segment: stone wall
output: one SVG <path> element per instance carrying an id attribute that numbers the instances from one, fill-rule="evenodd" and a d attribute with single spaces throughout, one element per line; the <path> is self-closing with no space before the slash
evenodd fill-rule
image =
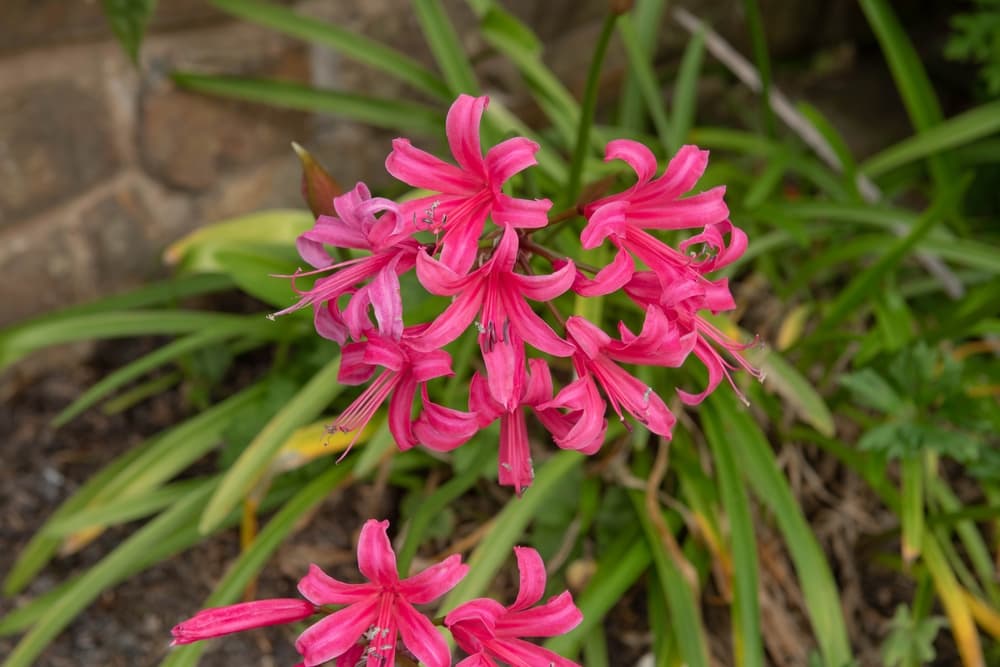
<path id="1" fill-rule="evenodd" d="M 325 51 L 223 15 L 201 0 L 161 1 L 143 47 L 141 66 L 133 68 L 112 38 L 97 1 L 5 0 L 0 11 L 0 304 L 0 326 L 44 311 L 122 290 L 164 273 L 159 257 L 166 244 L 201 224 L 267 207 L 298 206 L 298 167 L 288 143 L 294 140 L 309 146 L 347 187 L 357 180 L 385 181 L 381 168 L 392 135 L 356 123 L 206 97 L 177 90 L 168 77 L 176 69 L 260 75 L 388 96 L 411 94 L 387 78 Z M 531 2 L 520 0 L 505 3 L 537 30 L 547 45 L 546 56 L 569 88 L 579 95 L 591 45 L 607 7 L 605 0 Z M 304 0 L 285 4 L 376 38 L 432 64 L 413 13 L 405 0 Z M 765 5 L 780 5 L 769 24 L 775 51 L 796 49 L 822 18 L 843 10 L 844 2 L 805 3 L 796 0 L 772 0 Z M 687 3 L 739 42 L 742 38 L 742 0 Z M 485 54 L 486 47 L 470 27 L 475 20 L 464 2 L 454 0 L 446 3 L 470 54 Z M 497 58 L 476 60 L 488 86 L 500 88 L 517 80 L 511 68 Z M 676 51 L 686 38 L 674 24 L 663 30 L 663 49 Z M 624 72 L 620 47 L 611 49 L 608 71 Z M 508 101 L 532 118 L 530 101 L 516 98 Z"/>

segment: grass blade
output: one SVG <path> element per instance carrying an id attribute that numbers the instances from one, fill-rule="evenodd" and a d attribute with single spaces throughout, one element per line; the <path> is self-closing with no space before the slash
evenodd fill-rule
<path id="1" fill-rule="evenodd" d="M 901 461 L 902 493 L 901 491 L 902 557 L 904 564 L 910 565 L 919 557 L 924 534 L 924 457 L 920 454 L 914 454 L 904 457 Z"/>
<path id="2" fill-rule="evenodd" d="M 980 106 L 953 117 L 881 151 L 864 162 L 861 168 L 863 172 L 873 177 L 920 159 L 925 158 L 972 143 L 1000 131 L 1000 100 Z"/>
<path id="3" fill-rule="evenodd" d="M 531 486 L 520 499 L 507 504 L 496 517 L 493 526 L 468 559 L 469 573 L 448 595 L 438 608 L 438 614 L 445 613 L 459 604 L 482 594 L 487 590 L 502 565 L 511 555 L 513 546 L 520 540 L 526 527 L 538 512 L 543 511 L 546 500 L 561 478 L 583 462 L 584 457 L 575 451 L 560 451 L 541 465 Z"/>
<path id="4" fill-rule="evenodd" d="M 238 335 L 250 334 L 265 339 L 284 332 L 287 328 L 268 321 L 259 316 L 249 316 L 238 322 L 225 323 L 211 327 L 171 342 L 107 375 L 87 390 L 53 419 L 53 425 L 59 428 L 124 385 L 165 364 L 191 352 L 207 347 Z"/>
<path id="5" fill-rule="evenodd" d="M 187 90 L 299 110 L 337 115 L 377 127 L 435 135 L 440 132 L 444 119 L 439 111 L 416 103 L 372 97 L 325 89 L 284 81 L 221 75 L 209 75 L 186 72 L 177 72 L 172 75 L 176 85 Z"/>
<path id="6" fill-rule="evenodd" d="M 693 125 L 697 108 L 697 89 L 705 52 L 705 30 L 698 30 L 690 38 L 683 54 L 677 77 L 674 84 L 670 129 L 671 145 L 679 147 L 684 144 Z"/>
<path id="7" fill-rule="evenodd" d="M 204 483 L 197 492 L 191 493 L 130 537 L 99 563 L 87 571 L 67 592 L 51 605 L 22 639 L 3 663 L 3 667 L 30 667 L 48 644 L 59 633 L 106 588 L 121 580 L 122 574 L 132 569 L 134 561 L 142 561 L 144 554 L 192 523 L 200 506 L 207 497 L 215 481 Z"/>
<path id="8" fill-rule="evenodd" d="M 830 667 L 839 667 L 851 662 L 851 652 L 836 585 L 824 554 L 778 466 L 769 444 L 755 422 L 735 401 L 733 396 L 725 392 L 716 392 L 706 401 L 719 416 L 723 431 L 722 435 L 735 455 L 739 469 L 743 472 L 755 494 L 768 508 L 776 521 L 794 563 L 815 637 L 826 665 Z"/>
<path id="9" fill-rule="evenodd" d="M 761 630 L 760 608 L 758 601 L 758 568 L 757 549 L 752 516 L 747 496 L 731 451 L 732 444 L 725 439 L 722 424 L 722 415 L 718 414 L 716 405 L 710 405 L 700 413 L 706 437 L 712 452 L 717 471 L 719 489 L 723 507 L 728 517 L 732 555 L 734 587 L 732 604 L 734 623 L 733 627 L 735 664 L 747 667 L 761 667 L 765 664 Z"/>
<path id="10" fill-rule="evenodd" d="M 252 545 L 235 560 L 211 595 L 204 601 L 203 608 L 232 604 L 238 601 L 245 588 L 257 575 L 274 552 L 297 527 L 302 517 L 307 515 L 328 496 L 331 490 L 346 482 L 350 476 L 353 467 L 350 462 L 333 465 L 302 488 L 272 517 L 256 537 Z M 194 644 L 177 648 L 160 664 L 164 667 L 196 666 L 201 653 L 208 647 L 204 641 Z"/>
<path id="11" fill-rule="evenodd" d="M 859 0 L 862 9 L 879 42 L 913 126 L 919 134 L 940 123 L 943 117 L 939 104 L 927 74 L 913 46 L 888 2 L 884 0 Z M 935 184 L 946 189 L 954 188 L 958 180 L 956 171 L 947 156 L 936 154 L 927 157 Z"/>
<path id="12" fill-rule="evenodd" d="M 602 623 L 605 616 L 627 591 L 650 566 L 652 559 L 647 543 L 635 532 L 627 532 L 601 559 L 593 577 L 575 603 L 584 615 L 581 624 L 568 633 L 551 638 L 544 643 L 545 647 L 563 656 L 572 656 L 578 653 L 582 644 L 593 629 Z"/>
<path id="13" fill-rule="evenodd" d="M 413 7 L 427 42 L 443 75 L 452 98 L 461 93 L 476 95 L 479 91 L 479 86 L 469 60 L 462 47 L 457 34 L 439 0 L 413 0 Z"/>
<path id="14" fill-rule="evenodd" d="M 665 0 L 636 0 L 630 14 L 637 26 L 636 33 L 637 45 L 644 60 L 651 61 L 656 47 L 665 6 Z M 644 101 L 634 71 L 628 70 L 621 92 L 621 98 L 617 117 L 618 125 L 633 132 L 639 132 L 644 129 L 645 111 Z"/>
<path id="15" fill-rule="evenodd" d="M 0 335 L 0 371 L 34 351 L 56 345 L 87 340 L 117 338 L 147 335 L 164 335 L 193 333 L 213 326 L 237 323 L 243 321 L 243 316 L 182 310 L 135 310 L 120 312 L 97 312 L 66 316 L 51 320 L 46 320 L 9 329 Z"/>
<path id="16" fill-rule="evenodd" d="M 666 153 L 671 155 L 680 147 L 673 143 L 674 137 L 664 106 L 659 84 L 655 73 L 648 59 L 648 54 L 643 52 L 631 16 L 626 14 L 619 18 L 618 27 L 625 48 L 630 70 L 634 76 L 651 118 L 658 138 Z"/>
<path id="17" fill-rule="evenodd" d="M 304 16 L 279 5 L 253 0 L 211 0 L 212 4 L 231 15 L 259 24 L 284 34 L 327 47 L 352 59 L 375 68 L 437 98 L 447 100 L 452 96 L 442 80 L 410 57 L 356 32 Z"/>
<path id="18" fill-rule="evenodd" d="M 224 476 L 204 511 L 199 522 L 199 528 L 204 534 L 213 531 L 248 493 L 264 473 L 271 460 L 289 436 L 299 427 L 316 418 L 330 402 L 344 387 L 336 381 L 341 364 L 339 355 L 317 372 L 267 424 L 248 446 Z"/>

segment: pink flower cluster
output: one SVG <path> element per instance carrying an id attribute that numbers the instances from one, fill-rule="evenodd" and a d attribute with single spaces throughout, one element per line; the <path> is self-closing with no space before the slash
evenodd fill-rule
<path id="1" fill-rule="evenodd" d="M 368 520 L 362 528 L 358 546 L 358 566 L 369 583 L 351 584 L 332 579 L 314 564 L 297 587 L 305 599 L 269 599 L 204 610 L 173 628 L 174 644 L 184 644 L 246 630 L 305 620 L 315 615 L 326 614 L 301 634 L 295 645 L 303 660 L 297 667 L 312 667 L 335 659 L 337 667 L 383 667 L 395 665 L 398 651 L 429 667 L 446 667 L 452 663 L 449 647 L 431 620 L 413 606 L 432 602 L 451 590 L 465 575 L 468 569 L 457 554 L 408 578 L 400 580 L 393 551 L 387 536 L 388 521 Z M 526 547 L 514 547 L 521 579 L 516 602 L 506 607 L 491 599 L 476 599 L 455 607 L 442 621 L 467 656 L 456 667 L 496 667 L 497 662 L 528 667 L 571 667 L 577 664 L 520 637 L 549 637 L 567 632 L 581 623 L 582 615 L 566 591 L 537 606 L 546 586 L 545 566 L 536 550 Z M 327 605 L 343 606 L 338 611 L 329 612 Z"/>
<path id="2" fill-rule="evenodd" d="M 538 145 L 525 138 L 510 138 L 481 153 L 479 126 L 488 98 L 462 95 L 449 109 L 446 130 L 455 166 L 396 138 L 385 167 L 396 179 L 432 194 L 400 203 L 372 196 L 364 183 L 333 200 L 336 216 L 320 215 L 314 227 L 298 239 L 298 250 L 316 270 L 295 275 L 321 275 L 296 303 L 277 315 L 312 305 L 317 332 L 343 345 L 340 382 L 369 385 L 331 426 L 345 432 L 360 431 L 387 399 L 390 430 L 403 450 L 419 444 L 442 452 L 456 448 L 495 420 L 500 420 L 499 481 L 520 491 L 533 480 L 525 411 L 531 410 L 561 448 L 594 454 L 605 440 L 607 403 L 622 420 L 624 411 L 658 435 L 670 437 L 676 419 L 659 394 L 624 367 L 629 364 L 677 367 L 692 353 L 708 368 L 708 387 L 696 394 L 677 390 L 683 402 L 698 404 L 739 366 L 757 375 L 740 353 L 746 347 L 731 340 L 699 314 L 735 308 L 727 280 L 707 277 L 743 255 L 747 236 L 729 221 L 722 186 L 685 198 L 707 168 L 708 152 L 685 145 L 658 178 L 655 155 L 639 142 L 621 139 L 607 144 L 606 160 L 623 160 L 638 176 L 631 188 L 580 207 L 586 222 L 579 241 L 588 250 L 608 241 L 618 250 L 608 266 L 585 268 L 535 242 L 531 234 L 549 225 L 550 201 L 515 198 L 502 191 L 512 176 L 535 164 Z M 567 292 L 592 298 L 621 290 L 644 312 L 644 324 L 637 335 L 621 322 L 615 338 L 577 314 L 564 319 L 552 301 Z M 472 327 L 476 328 L 482 361 L 469 386 L 468 411 L 431 402 L 426 383 L 453 374 L 451 356 L 442 349 Z M 407 324 L 400 292 L 400 275 L 413 270 L 426 291 L 453 299 L 433 321 Z M 528 350 L 570 359 L 575 374 L 556 389 L 547 361 Z M 674 248 L 652 233 L 657 230 L 699 230 Z M 336 261 L 324 246 L 364 251 L 345 261 Z M 529 301 L 546 303 L 560 332 L 535 311 Z M 549 262 L 551 273 L 537 273 L 530 261 L 537 256 Z M 412 414 L 418 388 L 421 393 L 418 416 Z"/>

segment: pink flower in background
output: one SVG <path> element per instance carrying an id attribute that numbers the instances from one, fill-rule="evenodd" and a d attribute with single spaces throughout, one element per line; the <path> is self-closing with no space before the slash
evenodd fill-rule
<path id="1" fill-rule="evenodd" d="M 446 616 L 445 622 L 458 645 L 470 656 L 458 663 L 457 667 L 497 667 L 497 660 L 505 664 L 533 667 L 579 667 L 574 663 L 547 649 L 522 639 L 522 637 L 549 637 L 569 632 L 582 621 L 582 614 L 573 602 L 570 592 L 563 592 L 537 607 L 532 607 L 543 595 L 546 582 L 545 564 L 536 550 L 528 547 L 514 547 L 520 575 L 519 592 L 514 603 L 506 608 L 494 600 L 483 598 L 472 600 L 457 607 Z"/>
<path id="2" fill-rule="evenodd" d="M 520 228 L 545 227 L 551 202 L 546 199 L 537 200 L 517 199 L 503 193 L 500 189 L 510 177 L 536 163 L 537 144 L 523 137 L 510 138 L 491 148 L 483 159 L 478 128 L 489 98 L 460 95 L 448 112 L 446 128 L 449 145 L 458 166 L 452 165 L 411 145 L 408 139 L 400 138 L 393 140 L 393 149 L 386 161 L 386 170 L 398 179 L 414 187 L 429 190 L 435 194 L 401 204 L 402 217 L 434 232 L 443 232 L 441 262 L 457 274 L 465 274 L 473 264 L 486 218 L 491 216 L 499 224 L 508 224 Z"/>
<path id="3" fill-rule="evenodd" d="M 490 391 L 494 399 L 506 408 L 513 408 L 523 392 L 518 380 L 524 376 L 525 355 L 523 341 L 542 351 L 557 356 L 570 356 L 574 347 L 558 336 L 542 318 L 533 312 L 525 300 L 550 301 L 570 289 L 575 277 L 575 268 L 571 262 L 549 275 L 525 275 L 514 272 L 519 243 L 516 231 L 509 225 L 505 225 L 503 234 L 490 259 L 480 268 L 467 275 L 460 274 L 423 252 L 417 256 L 417 276 L 425 288 L 433 294 L 456 297 L 453 301 L 422 334 L 415 345 L 427 350 L 439 349 L 462 334 L 479 314 L 480 318 L 476 323 Z"/>
<path id="4" fill-rule="evenodd" d="M 358 566 L 369 583 L 349 584 L 331 578 L 314 565 L 298 585 L 302 595 L 317 605 L 348 605 L 311 626 L 298 639 L 295 646 L 303 656 L 305 667 L 311 667 L 344 655 L 357 656 L 359 639 L 365 647 L 361 654 L 369 667 L 394 665 L 398 638 L 420 662 L 428 667 L 446 667 L 451 664 L 448 646 L 429 619 L 415 609 L 412 605 L 430 603 L 450 590 L 467 574 L 468 566 L 461 564 L 461 556 L 455 555 L 407 579 L 399 579 L 395 556 L 387 535 L 388 521 L 368 520 L 362 528 L 358 546 Z"/>
<path id="5" fill-rule="evenodd" d="M 306 619 L 319 611 L 313 604 L 300 599 L 267 599 L 201 610 L 193 617 L 175 626 L 171 632 L 173 636 L 172 645 L 180 645 L 252 629 L 290 623 Z"/>
<path id="6" fill-rule="evenodd" d="M 294 274 L 292 278 L 319 274 L 333 271 L 331 275 L 319 278 L 311 289 L 300 292 L 301 298 L 296 304 L 273 315 L 278 317 L 312 304 L 316 329 L 323 336 L 344 345 L 348 334 L 357 339 L 370 325 L 367 312 L 369 305 L 373 310 L 381 333 L 398 338 L 403 329 L 402 308 L 398 276 L 413 268 L 419 246 L 405 226 L 395 203 L 381 198 L 372 198 L 368 189 L 363 183 L 358 183 L 354 189 L 333 199 L 338 217 L 321 215 L 312 229 L 299 236 L 297 245 L 300 255 L 317 270 Z M 369 256 L 336 263 L 323 245 L 370 251 Z M 346 311 L 347 319 L 336 301 L 345 294 L 351 295 Z"/>

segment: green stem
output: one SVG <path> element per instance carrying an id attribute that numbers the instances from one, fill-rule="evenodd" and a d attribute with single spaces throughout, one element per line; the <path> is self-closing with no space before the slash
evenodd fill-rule
<path id="1" fill-rule="evenodd" d="M 608 15 L 602 27 L 593 56 L 588 74 L 583 98 L 581 106 L 581 112 L 576 145 L 572 157 L 566 195 L 567 204 L 571 205 L 579 198 L 584 160 L 589 146 L 589 135 L 594 119 L 600 73 L 601 68 L 618 15 L 613 13 Z"/>
<path id="2" fill-rule="evenodd" d="M 755 63 L 760 75 L 764 118 L 767 135 L 773 138 L 776 133 L 776 129 L 774 117 L 770 102 L 771 74 L 770 62 L 761 12 L 757 0 L 744 0 L 745 7 Z"/>

